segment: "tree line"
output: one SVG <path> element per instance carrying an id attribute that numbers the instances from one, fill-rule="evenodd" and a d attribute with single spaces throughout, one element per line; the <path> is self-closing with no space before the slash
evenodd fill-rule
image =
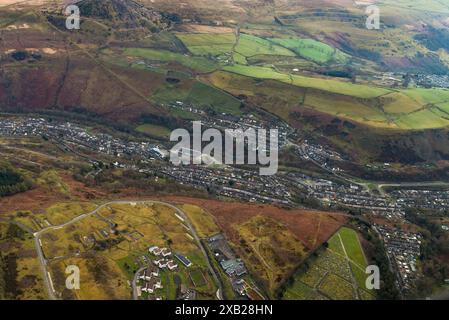
<path id="1" fill-rule="evenodd" d="M 28 179 L 24 178 L 21 174 L 15 171 L 8 166 L 0 167 L 0 197 L 7 196 L 22 192 L 29 190 L 32 186 L 32 182 Z"/>

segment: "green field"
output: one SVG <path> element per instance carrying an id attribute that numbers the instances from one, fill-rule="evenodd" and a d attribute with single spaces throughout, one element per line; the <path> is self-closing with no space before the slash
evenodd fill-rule
<path id="1" fill-rule="evenodd" d="M 168 62 L 177 62 L 186 67 L 203 72 L 211 72 L 217 69 L 217 65 L 212 61 L 202 57 L 195 57 L 187 56 L 182 54 L 164 50 L 147 49 L 139 48 L 128 48 L 124 50 L 124 55 L 139 57 L 151 60 L 161 61 Z"/>
<path id="2" fill-rule="evenodd" d="M 235 33 L 208 34 L 204 33 L 178 33 L 174 35 L 191 51 L 189 55 L 178 52 L 155 49 L 131 48 L 125 49 L 123 53 L 129 57 L 144 58 L 146 63 L 133 66 L 167 74 L 173 68 L 157 64 L 153 66 L 152 62 L 176 63 L 206 76 L 222 70 L 234 75 L 241 75 L 250 79 L 244 80 L 249 84 L 254 83 L 252 79 L 273 80 L 285 86 L 287 92 L 292 86 L 310 90 L 304 93 L 303 106 L 317 111 L 378 128 L 410 130 L 421 129 L 441 128 L 449 125 L 449 90 L 416 88 L 404 89 L 396 89 L 363 83 L 352 83 L 346 80 L 325 77 L 307 76 L 289 72 L 294 68 L 303 69 L 305 61 L 312 65 L 336 63 L 346 65 L 350 62 L 350 56 L 328 44 L 311 39 L 302 39 L 292 36 L 288 38 L 250 35 L 242 32 L 237 41 Z M 251 96 L 259 94 L 252 89 L 240 90 L 231 83 L 212 83 L 215 87 L 205 83 L 199 83 L 191 79 L 191 84 L 177 85 L 163 84 L 152 95 L 151 99 L 157 103 L 165 104 L 180 101 L 193 104 L 199 108 L 212 108 L 216 111 L 239 115 L 240 102 L 232 96 L 242 95 Z M 289 96 L 274 97 L 278 94 L 285 94 L 284 90 L 265 93 L 270 97 L 269 101 L 256 101 L 267 110 L 277 113 L 282 111 L 282 117 L 288 122 L 290 111 L 298 105 L 297 95 L 292 95 L 291 102 Z M 280 110 L 277 99 L 288 100 Z M 192 117 L 178 112 L 173 115 L 188 119 Z M 190 74 L 184 77 L 174 77 L 189 80 Z M 140 131 L 149 129 L 144 127 L 138 127 Z"/>
<path id="3" fill-rule="evenodd" d="M 215 111 L 220 112 L 237 115 L 241 114 L 240 107 L 241 104 L 239 100 L 224 91 L 220 90 L 206 84 L 196 81 L 194 81 L 191 85 L 184 87 L 180 87 L 169 85 L 168 84 L 158 89 L 152 97 L 152 99 L 159 103 L 173 103 L 177 101 L 193 104 L 195 107 L 204 109 L 209 108 L 213 108 Z"/>
<path id="4" fill-rule="evenodd" d="M 343 227 L 332 237 L 328 240 L 328 248 L 321 248 L 317 256 L 312 255 L 305 263 L 308 267 L 300 271 L 295 275 L 293 284 L 287 287 L 283 295 L 284 299 L 304 299 L 308 300 L 325 299 L 345 300 L 362 299 L 373 299 L 374 295 L 370 292 L 364 289 L 366 276 L 365 271 L 367 264 L 365 256 L 359 240 L 357 232 L 349 228 Z"/>
<path id="5" fill-rule="evenodd" d="M 222 55 L 226 53 L 231 53 L 233 47 L 236 41 L 236 37 L 233 33 L 219 34 L 207 34 L 185 33 L 177 33 L 176 35 L 184 44 L 193 55 L 204 56 L 212 55 L 213 56 L 217 56 Z"/>
<path id="6" fill-rule="evenodd" d="M 345 256 L 346 254 L 351 264 L 351 269 L 358 283 L 359 287 L 364 288 L 365 286 L 366 277 L 365 270 L 368 265 L 362 248 L 359 239 L 358 234 L 354 230 L 347 228 L 342 228 L 338 233 L 339 239 L 340 237 L 344 247 Z"/>
<path id="7" fill-rule="evenodd" d="M 236 54 L 240 55 L 237 59 L 238 62 L 244 62 L 242 57 L 246 57 L 246 58 L 258 55 L 264 55 L 295 56 L 295 53 L 288 49 L 273 43 L 265 39 L 251 35 L 243 34 L 240 35 L 238 43 L 235 34 L 231 33 L 221 34 L 212 34 L 178 33 L 177 36 L 186 46 L 193 55 L 202 56 L 219 56 L 225 54 L 231 54 L 234 48 Z"/>
<path id="8" fill-rule="evenodd" d="M 276 45 L 269 41 L 262 38 L 250 35 L 244 34 L 240 35 L 239 43 L 236 48 L 236 52 L 248 58 L 257 55 L 267 55 L 290 56 L 295 56 L 295 53 L 288 49 L 281 46 Z"/>
<path id="9" fill-rule="evenodd" d="M 372 86 L 355 84 L 331 79 L 321 78 L 314 78 L 296 75 L 290 75 L 278 72 L 272 68 L 255 66 L 247 66 L 235 65 L 233 66 L 227 66 L 223 67 L 223 70 L 250 77 L 262 79 L 268 79 L 277 80 L 286 83 L 301 87 L 313 88 L 320 90 L 327 91 L 339 94 L 353 96 L 361 98 L 372 98 L 387 94 L 392 91 L 386 89 Z"/>
<path id="10" fill-rule="evenodd" d="M 332 62 L 337 63 L 348 63 L 350 56 L 335 48 L 334 48 L 327 44 L 311 39 L 292 39 L 272 38 L 271 41 L 291 50 L 298 54 L 301 57 L 314 62 L 321 64 Z"/>
<path id="11" fill-rule="evenodd" d="M 136 131 L 160 138 L 168 138 L 169 136 L 171 131 L 167 128 L 159 125 L 149 124 L 145 124 L 138 126 L 136 129 Z"/>

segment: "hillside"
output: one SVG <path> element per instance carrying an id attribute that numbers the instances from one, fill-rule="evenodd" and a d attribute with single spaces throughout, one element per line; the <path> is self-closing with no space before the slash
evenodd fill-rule
<path id="1" fill-rule="evenodd" d="M 82 15 L 81 30 L 69 33 L 64 27 L 64 17 L 50 4 L 43 7 L 20 5 L 20 14 L 8 6 L 0 10 L 0 15 L 4 20 L 0 45 L 2 73 L 0 84 L 0 106 L 5 111 L 40 111 L 48 109 L 72 113 L 97 115 L 106 122 L 112 122 L 128 128 L 144 128 L 148 121 L 165 131 L 191 117 L 172 110 L 169 106 L 178 101 L 193 105 L 204 110 L 242 115 L 242 108 L 269 111 L 296 128 L 324 134 L 328 142 L 344 149 L 356 158 L 409 162 L 448 159 L 445 130 L 449 125 L 449 91 L 443 87 L 420 83 L 419 77 L 436 77 L 448 72 L 449 54 L 442 43 L 437 41 L 444 33 L 446 8 L 439 1 L 428 7 L 421 0 L 408 7 L 401 2 L 385 1 L 378 3 L 383 13 L 381 30 L 367 30 L 364 25 L 364 6 L 350 1 L 320 1 L 320 7 L 307 1 L 224 1 L 218 10 L 210 1 L 189 0 L 178 6 L 175 1 L 85 0 L 77 2 Z M 406 147 L 414 134 L 432 139 L 432 146 L 421 146 L 421 139 L 413 140 L 419 145 L 405 154 L 391 145 L 391 140 L 398 139 L 398 145 Z M 358 145 L 365 141 L 367 131 L 378 148 L 359 149 Z M 338 121 L 345 123 L 344 127 L 336 125 Z"/>
<path id="2" fill-rule="evenodd" d="M 160 13 L 132 0 L 110 0 L 106 1 L 96 0 L 83 0 L 75 3 L 80 7 L 81 16 L 100 20 L 115 27 L 121 27 L 121 26 L 129 28 L 144 27 L 154 30 L 158 28 L 166 28 L 170 22 L 162 17 Z"/>

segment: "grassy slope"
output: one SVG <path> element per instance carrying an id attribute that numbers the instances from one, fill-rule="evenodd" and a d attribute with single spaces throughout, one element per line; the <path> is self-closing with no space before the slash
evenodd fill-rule
<path id="1" fill-rule="evenodd" d="M 124 52 L 125 55 L 134 56 L 144 58 L 151 60 L 164 61 L 174 61 L 179 63 L 186 67 L 203 72 L 210 72 L 218 69 L 215 63 L 207 59 L 200 57 L 193 57 L 187 56 L 182 54 L 164 50 L 147 49 L 139 48 L 127 48 Z"/>
<path id="2" fill-rule="evenodd" d="M 271 41 L 291 50 L 292 50 L 300 56 L 306 59 L 311 60 L 318 63 L 324 64 L 332 61 L 342 63 L 348 62 L 349 56 L 339 50 L 334 48 L 327 44 L 311 39 L 292 39 L 272 38 Z"/>
<path id="3" fill-rule="evenodd" d="M 223 70 L 234 73 L 251 77 L 263 79 L 272 79 L 302 87 L 307 87 L 331 92 L 363 98 L 371 98 L 387 94 L 391 91 L 383 88 L 361 85 L 329 79 L 324 79 L 307 77 L 296 75 L 289 75 L 278 72 L 271 68 L 266 67 L 233 65 L 235 66 L 227 66 L 223 68 Z"/>

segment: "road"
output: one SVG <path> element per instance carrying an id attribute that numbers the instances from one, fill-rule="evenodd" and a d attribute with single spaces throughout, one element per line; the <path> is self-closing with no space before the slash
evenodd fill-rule
<path id="1" fill-rule="evenodd" d="M 430 182 L 413 182 L 393 183 L 381 183 L 377 185 L 377 187 L 379 191 L 382 195 L 385 195 L 385 192 L 384 188 L 391 187 L 449 187 L 449 183 L 445 182 L 433 181 Z"/>
<path id="2" fill-rule="evenodd" d="M 183 220 L 192 233 L 192 235 L 199 246 L 206 259 L 209 269 L 219 287 L 217 295 L 221 301 L 223 298 L 223 288 L 219 277 L 213 268 L 208 254 L 187 215 L 179 208 L 169 203 L 155 200 L 148 200 L 146 201 L 112 201 L 99 206 L 94 211 L 80 215 L 65 223 L 60 225 L 47 227 L 33 234 L 35 242 L 35 245 L 42 271 L 44 282 L 50 299 L 54 300 L 58 299 L 55 292 L 47 269 L 48 261 L 45 257 L 41 244 L 41 240 L 40 237 L 44 234 L 48 232 L 66 227 L 80 221 L 97 213 L 102 209 L 111 205 L 118 204 L 158 204 L 166 206 L 176 211 L 176 212 Z M 133 299 L 137 296 L 136 288 L 137 274 L 133 281 Z"/>
<path id="3" fill-rule="evenodd" d="M 137 271 L 134 276 L 132 283 L 133 299 L 134 300 L 138 300 L 139 296 L 138 298 L 137 284 L 138 278 L 140 273 L 144 271 L 147 267 L 145 266 L 137 270 Z"/>

